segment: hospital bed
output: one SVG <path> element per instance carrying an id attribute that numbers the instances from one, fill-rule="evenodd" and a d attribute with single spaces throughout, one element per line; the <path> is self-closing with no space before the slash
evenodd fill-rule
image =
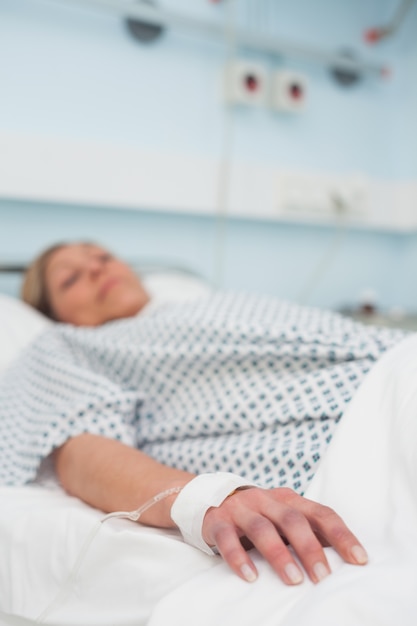
<path id="1" fill-rule="evenodd" d="M 50 468 L 46 463 L 36 484 L 18 488 L 0 487 L 0 625 L 26 626 L 41 623 L 57 626 L 230 626 L 305 626 L 358 626 L 416 626 L 417 615 L 417 336 L 411 335 L 382 357 L 360 387 L 349 407 L 306 495 L 333 507 L 342 515 L 367 548 L 371 560 L 366 567 L 355 567 L 344 563 L 329 547 L 325 549 L 334 574 L 315 586 L 308 580 L 296 587 L 285 586 L 258 554 L 253 555 L 260 574 L 256 583 L 246 583 L 235 576 L 218 556 L 208 556 L 183 543 L 179 532 L 149 528 L 124 520 L 112 520 L 103 525 L 81 563 L 76 563 L 83 545 L 103 513 L 67 495 L 57 483 Z M 0 294 L 0 371 L 18 355 L 19 351 L 50 323 L 15 298 Z M 203 281 L 187 273 L 155 271 L 143 274 L 145 282 L 156 299 L 190 298 L 209 293 L 210 287 Z"/>

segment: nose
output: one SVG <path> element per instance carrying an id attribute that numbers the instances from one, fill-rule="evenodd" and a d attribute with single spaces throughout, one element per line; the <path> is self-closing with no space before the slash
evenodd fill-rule
<path id="1" fill-rule="evenodd" d="M 92 257 L 89 261 L 88 268 L 90 276 L 95 278 L 96 277 L 101 274 L 104 268 L 104 261 L 97 257 Z"/>

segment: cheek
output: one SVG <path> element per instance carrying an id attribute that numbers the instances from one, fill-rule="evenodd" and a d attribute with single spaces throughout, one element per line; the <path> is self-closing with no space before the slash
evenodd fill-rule
<path id="1" fill-rule="evenodd" d="M 76 323 L 79 316 L 84 313 L 86 309 L 91 309 L 92 299 L 91 291 L 85 289 L 81 286 L 73 287 L 67 291 L 59 292 L 54 293 L 51 298 L 51 306 L 56 318 L 60 321 L 72 323 Z"/>

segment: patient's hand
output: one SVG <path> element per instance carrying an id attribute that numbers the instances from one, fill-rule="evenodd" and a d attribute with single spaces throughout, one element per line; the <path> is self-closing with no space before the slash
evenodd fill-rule
<path id="1" fill-rule="evenodd" d="M 236 492 L 224 501 L 221 506 L 210 508 L 206 513 L 203 524 L 203 538 L 211 546 L 216 545 L 221 555 L 233 570 L 242 578 L 249 581 L 254 581 L 258 575 L 255 566 L 241 543 L 240 538 L 245 537 L 256 547 L 286 584 L 299 584 L 303 579 L 303 573 L 286 544 L 291 545 L 306 572 L 312 581 L 317 583 L 331 572 L 322 546 L 327 545 L 333 546 L 343 559 L 351 564 L 362 565 L 367 562 L 367 555 L 364 549 L 342 520 L 332 509 L 307 499 L 286 488 L 269 489 L 251 488 Z"/>

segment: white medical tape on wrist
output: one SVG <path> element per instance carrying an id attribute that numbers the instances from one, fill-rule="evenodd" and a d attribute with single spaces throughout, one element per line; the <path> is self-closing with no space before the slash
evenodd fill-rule
<path id="1" fill-rule="evenodd" d="M 202 526 L 205 514 L 209 508 L 220 506 L 225 499 L 237 489 L 241 488 L 258 486 L 237 475 L 226 472 L 200 474 L 183 487 L 176 499 L 171 509 L 171 517 L 179 529 L 185 542 L 197 548 L 210 555 L 216 554 L 204 540 L 202 536 Z"/>

